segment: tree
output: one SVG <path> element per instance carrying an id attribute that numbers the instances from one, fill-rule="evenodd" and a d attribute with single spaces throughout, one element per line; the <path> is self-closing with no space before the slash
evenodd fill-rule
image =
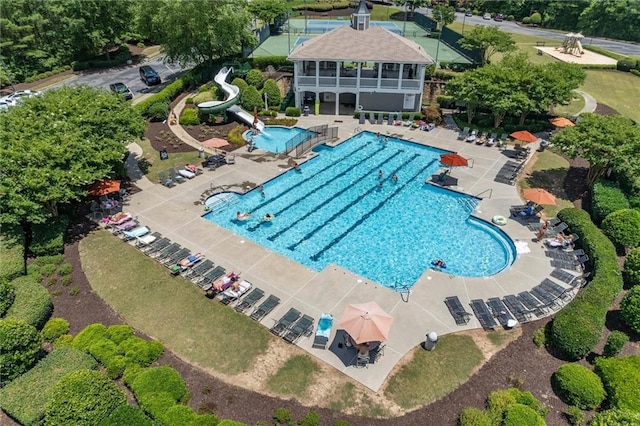
<path id="1" fill-rule="evenodd" d="M 516 50 L 515 42 L 509 34 L 500 30 L 496 27 L 490 27 L 478 25 L 465 34 L 463 38 L 459 40 L 461 46 L 468 49 L 478 49 L 481 51 L 483 64 L 488 63 L 493 55 L 498 52 L 505 53 Z"/>
<path id="2" fill-rule="evenodd" d="M 21 225 L 24 235 L 24 274 L 32 224 L 45 222 L 48 218 L 58 216 L 59 207 L 85 196 L 88 185 L 111 175 L 124 158 L 127 143 L 143 134 L 145 121 L 119 97 L 104 90 L 85 87 L 64 88 L 46 91 L 42 96 L 27 99 L 20 105 L 7 110 L 0 121 L 0 184 L 0 223 Z"/>
<path id="3" fill-rule="evenodd" d="M 413 16 L 413 14 L 417 8 L 423 8 L 431 4 L 431 0 L 395 0 L 394 3 L 395 5 L 405 7 Z"/>
<path id="4" fill-rule="evenodd" d="M 5 319 L 0 321 L 0 385 L 15 378 L 29 370 L 40 359 L 43 354 L 41 337 L 35 327 L 20 320 Z"/>
<path id="5" fill-rule="evenodd" d="M 451 6 L 447 6 L 440 4 L 433 8 L 432 14 L 433 18 L 437 23 L 437 30 L 441 31 L 443 27 L 452 23 L 455 21 L 455 9 Z"/>
<path id="6" fill-rule="evenodd" d="M 628 168 L 629 172 L 635 175 L 640 174 L 640 161 L 637 156 L 640 151 L 640 128 L 634 125 L 630 119 L 619 115 L 608 116 L 586 113 L 581 115 L 575 126 L 564 129 L 553 136 L 549 142 L 561 149 L 564 154 L 573 159 L 579 157 L 583 158 L 591 164 L 587 178 L 590 187 L 608 168 L 621 164 Z"/>
<path id="7" fill-rule="evenodd" d="M 138 30 L 145 36 L 153 36 L 154 40 L 162 44 L 162 50 L 170 61 L 185 65 L 189 63 L 212 63 L 218 58 L 240 54 L 243 46 L 252 46 L 255 42 L 255 37 L 250 31 L 251 18 L 244 1 L 228 0 L 192 0 L 188 1 L 174 0 L 143 0 L 138 8 L 138 14 L 146 20 L 140 19 Z"/>
<path id="8" fill-rule="evenodd" d="M 269 79 L 265 81 L 263 88 L 263 92 L 267 97 L 267 102 L 269 107 L 275 106 L 279 106 L 282 99 L 281 98 L 280 90 L 274 79 Z"/>
<path id="9" fill-rule="evenodd" d="M 551 1 L 547 6 L 543 15 L 543 25 L 547 27 L 570 31 L 576 31 L 578 19 L 583 10 L 590 4 L 584 1 L 575 1 L 557 0 L 555 1 Z"/>
<path id="10" fill-rule="evenodd" d="M 287 15 L 288 7 L 284 0 L 253 0 L 248 4 L 248 8 L 251 13 L 259 19 L 269 24 L 272 24 L 276 18 Z"/>
<path id="11" fill-rule="evenodd" d="M 253 108 L 262 109 L 264 105 L 262 98 L 257 88 L 253 86 L 249 86 L 241 92 L 241 104 L 243 108 L 249 111 L 253 111 Z"/>
<path id="12" fill-rule="evenodd" d="M 598 36 L 633 41 L 640 41 L 640 13 L 640 9 L 636 0 L 592 0 L 588 7 L 585 8 L 580 15 L 578 23 L 578 28 L 588 34 Z"/>

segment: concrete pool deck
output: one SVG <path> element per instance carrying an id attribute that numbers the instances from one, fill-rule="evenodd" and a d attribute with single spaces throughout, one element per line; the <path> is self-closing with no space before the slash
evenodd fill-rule
<path id="1" fill-rule="evenodd" d="M 486 299 L 529 290 L 548 277 L 552 269 L 541 244 L 532 242 L 534 235 L 524 224 L 510 218 L 502 229 L 515 241 L 526 241 L 531 252 L 518 255 L 511 267 L 494 276 L 482 278 L 455 277 L 431 270 L 426 270 L 404 299 L 396 292 L 335 265 L 330 265 L 320 272 L 316 272 L 202 218 L 203 206 L 199 202 L 206 191 L 219 187 L 240 192 L 273 178 L 288 170 L 287 161 L 257 150 L 250 153 L 240 148 L 236 153 L 235 164 L 223 166 L 170 189 L 159 185 L 149 185 L 145 178 L 141 176 L 142 191 L 132 195 L 127 210 L 136 215 L 141 223 L 195 252 L 200 252 L 229 271 L 242 272 L 242 277 L 266 292 L 280 297 L 282 303 L 261 322 L 268 328 L 291 307 L 318 319 L 323 312 L 334 314 L 335 322 L 327 350 L 312 349 L 313 337 L 304 337 L 297 342 L 298 346 L 374 391 L 378 391 L 396 364 L 405 354 L 425 340 L 426 333 L 434 331 L 440 336 L 461 330 L 481 328 L 475 316 L 464 326 L 457 326 L 444 303 L 446 296 L 458 296 L 468 312 L 472 312 L 468 302 L 472 299 Z M 457 152 L 472 160 L 473 167 L 454 169 L 457 185 L 450 188 L 483 198 L 473 215 L 490 222 L 494 215 L 509 216 L 509 206 L 524 203 L 514 187 L 492 181 L 500 168 L 509 158 L 499 148 L 474 145 L 457 140 L 457 131 L 439 127 L 429 133 L 397 126 L 360 124 L 350 116 L 322 116 L 300 117 L 297 126 L 306 128 L 323 124 L 339 127 L 339 141 L 347 139 L 360 130 L 367 130 Z M 377 363 L 364 368 L 355 368 L 356 350 L 338 346 L 336 335 L 337 324 L 347 304 L 374 301 L 395 318 L 384 353 Z"/>

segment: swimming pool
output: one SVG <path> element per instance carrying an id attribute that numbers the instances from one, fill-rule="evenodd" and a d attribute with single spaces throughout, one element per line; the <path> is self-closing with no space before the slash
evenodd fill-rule
<path id="1" fill-rule="evenodd" d="M 425 183 L 428 178 L 439 170 L 439 157 L 444 151 L 393 138 L 386 142 L 370 132 L 362 132 L 333 148 L 323 145 L 314 150 L 319 154 L 300 166 L 300 171 L 291 170 L 264 184 L 264 194 L 257 188 L 244 195 L 224 193 L 225 199 L 208 203 L 212 210 L 205 218 L 317 271 L 333 263 L 386 286 L 411 285 L 429 268 L 433 259 L 443 259 L 447 266 L 445 273 L 461 276 L 478 277 L 496 274 L 511 264 L 516 256 L 513 242 L 499 228 L 469 215 L 480 200 L 467 195 Z M 236 221 L 236 211 L 251 212 L 251 217 L 244 221 Z M 262 221 L 267 212 L 276 216 L 272 221 Z"/>
<path id="2" fill-rule="evenodd" d="M 311 137 L 314 133 L 298 127 L 267 126 L 255 136 L 254 130 L 249 130 L 245 137 L 247 140 L 252 139 L 255 147 L 259 148 L 266 151 L 274 153 L 281 153 L 286 151 L 288 142 L 291 141 L 296 145 Z"/>

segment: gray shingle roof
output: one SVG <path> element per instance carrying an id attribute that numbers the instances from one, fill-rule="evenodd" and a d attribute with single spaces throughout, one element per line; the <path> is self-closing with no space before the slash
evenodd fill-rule
<path id="1" fill-rule="evenodd" d="M 363 31 L 357 31 L 345 25 L 306 41 L 297 47 L 289 56 L 289 60 L 321 60 L 344 61 L 378 61 L 396 63 L 413 63 L 430 64 L 434 62 L 421 46 L 414 42 L 378 26 L 373 26 Z"/>

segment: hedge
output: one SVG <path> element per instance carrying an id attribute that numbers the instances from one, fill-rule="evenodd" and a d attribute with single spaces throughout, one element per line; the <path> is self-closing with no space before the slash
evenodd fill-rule
<path id="1" fill-rule="evenodd" d="M 3 226 L 3 232 L 0 236 L 0 279 L 4 278 L 8 280 L 11 280 L 21 275 L 23 271 L 24 264 L 23 253 L 23 244 L 22 235 L 8 232 L 7 227 Z"/>
<path id="2" fill-rule="evenodd" d="M 623 358 L 608 358 L 600 357 L 595 360 L 595 371 L 601 378 L 607 394 L 607 401 L 608 407 L 635 411 L 640 412 L 640 384 L 640 356 L 634 355 Z"/>
<path id="3" fill-rule="evenodd" d="M 629 339 L 628 335 L 621 331 L 612 331 L 608 338 L 603 351 L 603 356 L 608 357 L 615 357 L 623 350 L 624 346 L 628 343 Z"/>
<path id="4" fill-rule="evenodd" d="M 29 324 L 23 321 L 10 319 L 0 319 L 0 387 L 4 384 L 23 374 L 34 366 L 44 354 L 42 347 L 42 340 L 36 328 Z"/>
<path id="5" fill-rule="evenodd" d="M 81 351 L 71 348 L 60 348 L 53 351 L 44 358 L 33 368 L 0 390 L 0 407 L 12 418 L 25 425 L 40 424 L 44 416 L 45 405 L 54 387 L 62 377 L 68 373 L 79 370 L 97 368 L 97 362 L 89 355 Z"/>
<path id="6" fill-rule="evenodd" d="M 36 281 L 34 275 L 27 275 L 15 279 L 11 282 L 15 290 L 15 300 L 4 317 L 24 321 L 40 330 L 49 319 L 53 311 L 53 307 L 50 295 L 46 289 Z"/>
<path id="7" fill-rule="evenodd" d="M 126 396 L 121 388 L 99 371 L 84 369 L 65 374 L 54 387 L 46 404 L 45 413 L 45 423 L 49 426 L 64 426 L 72 424 L 76 426 L 92 426 L 100 422 L 119 407 L 126 404 Z"/>
<path id="8" fill-rule="evenodd" d="M 583 48 L 605 56 L 609 57 L 613 59 L 620 60 L 626 57 L 627 56 L 623 55 L 613 52 L 607 50 L 593 45 L 584 45 Z"/>
<path id="9" fill-rule="evenodd" d="M 126 404 L 128 405 L 122 405 L 115 409 L 108 417 L 104 418 L 100 424 L 100 426 L 154 426 L 153 420 L 146 415 L 142 410 L 134 406 Z"/>
<path id="10" fill-rule="evenodd" d="M 640 210 L 632 209 L 623 209 L 609 214 L 603 221 L 601 226 L 603 231 L 611 240 L 620 252 L 623 253 L 630 249 L 640 246 Z"/>
<path id="11" fill-rule="evenodd" d="M 149 108 L 158 102 L 168 104 L 180 94 L 181 94 L 187 85 L 186 83 L 189 79 L 193 79 L 193 77 L 188 77 L 189 72 L 162 89 L 157 93 L 142 101 L 134 106 L 133 109 L 137 111 L 142 115 L 149 118 Z"/>
<path id="12" fill-rule="evenodd" d="M 200 125 L 200 119 L 198 114 L 198 110 L 194 108 L 185 108 L 182 112 L 179 118 L 179 125 Z"/>
<path id="13" fill-rule="evenodd" d="M 623 274 L 624 282 L 627 287 L 632 287 L 640 284 L 640 248 L 637 248 L 628 253 L 625 259 Z"/>
<path id="14" fill-rule="evenodd" d="M 581 365 L 572 363 L 563 365 L 553 374 L 551 382 L 554 391 L 559 398 L 569 405 L 573 405 L 584 410 L 591 410 L 597 408 L 602 403 L 606 396 L 602 382 L 599 376 L 589 369 Z"/>
<path id="15" fill-rule="evenodd" d="M 301 114 L 300 108 L 294 107 L 287 107 L 285 113 L 286 116 L 289 117 L 299 117 Z"/>
<path id="16" fill-rule="evenodd" d="M 187 394 L 186 385 L 179 372 L 172 368 L 167 366 L 156 367 L 143 369 L 137 376 L 131 384 L 131 389 L 136 397 L 148 394 L 166 392 L 172 399 L 174 403 L 182 400 Z"/>
<path id="17" fill-rule="evenodd" d="M 266 70 L 267 66 L 272 66 L 276 69 L 287 66 L 291 67 L 293 66 L 293 62 L 287 60 L 287 56 L 270 56 L 266 57 L 258 57 L 251 59 L 252 67 L 262 70 Z"/>
<path id="18" fill-rule="evenodd" d="M 561 210 L 558 214 L 558 218 L 566 223 L 571 231 L 575 233 L 580 237 L 576 245 L 584 249 L 590 259 L 589 263 L 593 273 L 593 278 L 589 285 L 579 293 L 567 306 L 557 313 L 552 322 L 550 335 L 553 346 L 565 357 L 570 360 L 576 360 L 585 356 L 593 349 L 600 339 L 609 307 L 622 288 L 622 281 L 617 259 L 615 248 L 609 239 L 595 226 L 586 212 L 579 209 L 569 208 Z"/>
<path id="19" fill-rule="evenodd" d="M 624 193 L 619 187 L 617 183 L 601 179 L 594 183 L 592 190 L 591 212 L 593 221 L 597 224 L 600 224 L 605 217 L 616 211 L 629 208 L 629 203 Z"/>
<path id="20" fill-rule="evenodd" d="M 32 229 L 33 239 L 30 246 L 30 251 L 36 256 L 47 256 L 62 253 L 64 249 L 64 235 L 69 223 L 69 219 L 65 214 L 57 217 L 51 218 L 45 222 L 40 224 L 33 224 Z"/>
<path id="21" fill-rule="evenodd" d="M 625 295 L 621 303 L 620 311 L 623 321 L 633 330 L 640 333 L 640 286 L 635 286 Z"/>
<path id="22" fill-rule="evenodd" d="M 506 409 L 504 419 L 502 425 L 505 426 L 521 426 L 525 425 L 530 426 L 546 426 L 544 419 L 533 409 L 525 405 L 516 403 L 510 406 Z"/>
<path id="23" fill-rule="evenodd" d="M 464 409 L 460 415 L 459 420 L 460 426 L 492 426 L 493 424 L 490 416 L 484 411 L 474 407 L 470 407 Z"/>
<path id="24" fill-rule="evenodd" d="M 6 279 L 0 278 L 0 318 L 3 317 L 13 303 L 15 299 L 15 290 L 12 284 L 8 281 Z"/>
<path id="25" fill-rule="evenodd" d="M 595 414 L 587 425 L 592 426 L 632 426 L 640 424 L 640 413 L 627 410 L 612 409 Z"/>

